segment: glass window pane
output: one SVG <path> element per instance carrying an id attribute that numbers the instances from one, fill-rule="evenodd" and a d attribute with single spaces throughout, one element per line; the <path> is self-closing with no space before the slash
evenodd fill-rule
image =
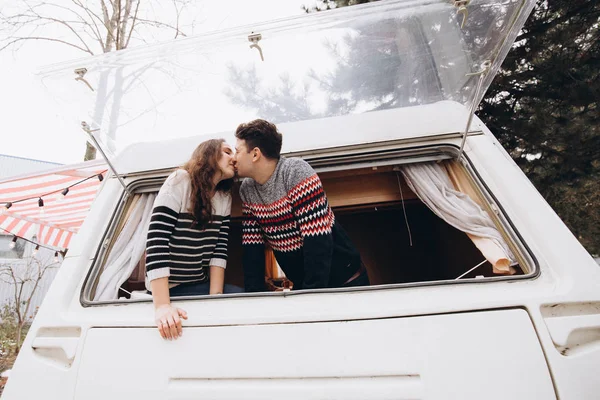
<path id="1" fill-rule="evenodd" d="M 379 2 L 219 32 L 148 47 L 126 50 L 52 68 L 41 74 L 42 82 L 78 125 L 82 120 L 99 129 L 98 138 L 113 158 L 130 144 L 227 131 L 231 132 L 241 122 L 256 118 L 264 118 L 277 123 L 298 121 L 430 104 L 441 101 L 451 101 L 470 107 L 475 98 L 474 89 L 479 76 L 469 76 L 487 60 L 492 61 L 492 70 L 483 83 L 484 92 L 533 5 L 532 0 L 474 0 L 467 6 L 468 14 L 464 28 L 460 27 L 463 17 L 451 2 L 444 0 L 401 0 Z M 86 67 L 85 81 L 76 79 L 75 68 Z M 254 47 L 247 37 L 252 33 L 262 35 Z"/>

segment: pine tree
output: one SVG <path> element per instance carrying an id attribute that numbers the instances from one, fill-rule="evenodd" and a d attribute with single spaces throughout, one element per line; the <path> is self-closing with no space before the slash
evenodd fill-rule
<path id="1" fill-rule="evenodd" d="M 589 252 L 596 255 L 600 253 L 600 113 L 598 107 L 600 96 L 600 2 L 580 0 L 552 0 L 539 2 L 507 57 L 480 107 L 478 115 L 492 131 L 545 198 Z"/>

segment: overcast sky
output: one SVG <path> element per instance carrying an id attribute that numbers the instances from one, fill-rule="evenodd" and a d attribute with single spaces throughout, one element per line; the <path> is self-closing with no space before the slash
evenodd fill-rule
<path id="1" fill-rule="evenodd" d="M 64 163 L 74 163 L 82 161 L 85 148 L 85 134 L 78 126 L 62 116 L 63 112 L 43 88 L 35 74 L 46 65 L 86 57 L 85 53 L 70 49 L 63 45 L 44 42 L 29 42 L 16 51 L 6 50 L 0 53 L 0 154 Z M 190 13 L 197 16 L 198 23 L 194 29 L 194 34 L 261 21 L 302 14 L 302 4 L 312 5 L 315 1 L 289 0 L 232 0 L 227 2 L 211 1 L 198 1 Z M 5 7 L 17 0 L 0 0 L 0 8 Z"/>

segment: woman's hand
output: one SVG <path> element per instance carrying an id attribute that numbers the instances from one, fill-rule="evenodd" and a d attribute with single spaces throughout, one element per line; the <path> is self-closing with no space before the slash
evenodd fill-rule
<path id="1" fill-rule="evenodd" d="M 181 318 L 188 320 L 187 319 L 187 313 L 182 309 L 174 307 L 169 304 L 165 304 L 155 308 L 155 321 L 161 336 L 165 339 L 172 340 L 176 339 L 182 335 L 182 325 Z"/>
<path id="2" fill-rule="evenodd" d="M 151 281 L 150 284 L 152 292 L 155 309 L 155 321 L 161 336 L 165 339 L 173 340 L 182 335 L 182 329 L 181 318 L 187 319 L 187 314 L 184 310 L 174 307 L 170 303 L 168 281 L 168 277 L 163 277 Z"/>

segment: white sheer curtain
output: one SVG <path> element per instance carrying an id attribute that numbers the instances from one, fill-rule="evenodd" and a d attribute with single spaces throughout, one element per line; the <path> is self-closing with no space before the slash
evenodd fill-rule
<path id="1" fill-rule="evenodd" d="M 468 234 L 475 245 L 492 265 L 495 273 L 511 274 L 515 272 L 511 265 L 516 264 L 515 257 L 487 212 L 483 209 L 465 193 L 455 189 L 445 168 L 440 164 L 433 162 L 415 164 L 402 166 L 402 172 L 409 187 L 436 215 L 454 227 Z"/>
<path id="2" fill-rule="evenodd" d="M 145 250 L 148 227 L 150 217 L 156 194 L 140 194 L 138 199 L 132 205 L 125 223 L 114 244 L 107 259 L 106 265 L 99 279 L 95 294 L 94 299 L 99 301 L 117 299 L 119 288 L 130 276 L 138 263 Z"/>

